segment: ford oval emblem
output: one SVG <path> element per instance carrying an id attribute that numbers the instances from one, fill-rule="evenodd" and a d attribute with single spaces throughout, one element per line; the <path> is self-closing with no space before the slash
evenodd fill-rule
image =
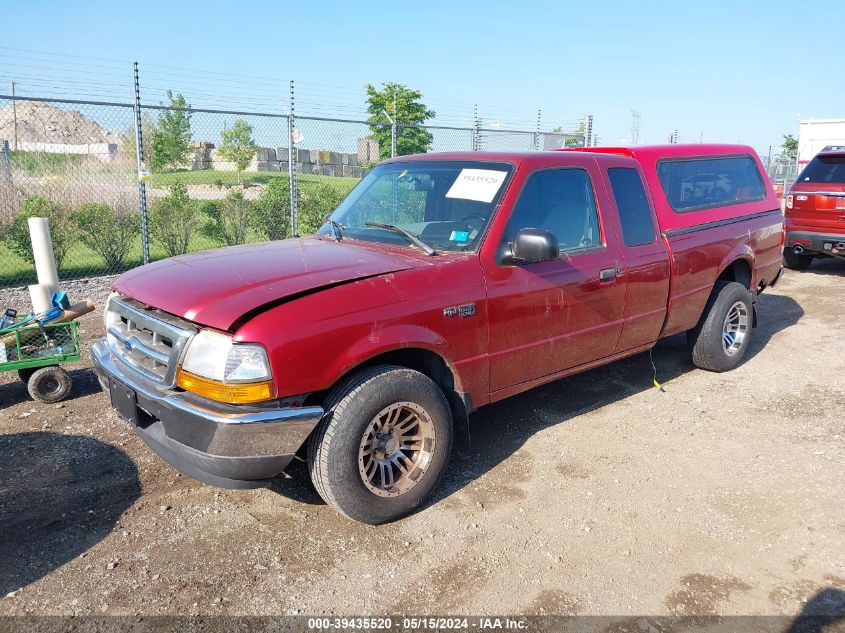
<path id="1" fill-rule="evenodd" d="M 130 341 L 129 340 L 125 340 L 127 341 L 124 341 L 124 347 L 127 352 L 130 353 L 132 352 L 132 345 Z"/>

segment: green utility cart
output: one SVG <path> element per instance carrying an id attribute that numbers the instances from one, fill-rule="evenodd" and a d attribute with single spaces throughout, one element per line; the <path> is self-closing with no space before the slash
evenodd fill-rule
<path id="1" fill-rule="evenodd" d="M 16 328 L 13 327 L 0 332 L 0 371 L 17 371 L 20 378 L 27 385 L 29 394 L 36 400 L 46 403 L 55 403 L 65 399 L 70 392 L 72 384 L 70 374 L 58 365 L 80 360 L 80 348 L 78 336 L 78 321 L 71 321 L 66 323 L 29 325 Z"/>

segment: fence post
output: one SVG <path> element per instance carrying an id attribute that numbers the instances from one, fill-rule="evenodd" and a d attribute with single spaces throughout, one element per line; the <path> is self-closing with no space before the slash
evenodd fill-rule
<path id="1" fill-rule="evenodd" d="M 289 169 L 290 211 L 290 216 L 291 236 L 297 236 L 297 183 L 296 178 L 297 174 L 296 169 L 297 152 L 295 147 L 294 134 L 295 130 L 294 125 L 294 81 L 290 79 L 290 102 L 288 118 Z"/>
<path id="2" fill-rule="evenodd" d="M 3 139 L 0 143 L 0 185 L 5 181 L 11 182 L 11 164 L 9 152 L 9 142 Z"/>
<path id="3" fill-rule="evenodd" d="M 478 108 L 477 104 L 474 107 L 474 117 L 473 122 L 472 133 L 471 150 L 474 152 L 479 150 L 479 135 L 480 133 L 479 126 Z"/>
<path id="4" fill-rule="evenodd" d="M 534 136 L 534 150 L 539 152 L 540 148 L 540 138 L 541 116 L 541 110 L 538 109 L 536 130 Z"/>
<path id="5" fill-rule="evenodd" d="M 141 233 L 143 262 L 145 264 L 149 263 L 149 237 L 146 196 L 146 191 L 143 170 L 143 140 L 139 80 L 138 62 L 134 61 L 134 103 L 135 125 L 136 159 L 137 174 L 139 190 L 140 229 Z"/>
<path id="6" fill-rule="evenodd" d="M 587 115 L 585 119 L 584 136 L 584 147 L 590 147 L 592 139 L 593 115 Z"/>
<path id="7" fill-rule="evenodd" d="M 397 97 L 396 90 L 394 87 L 393 94 L 393 115 L 391 119 L 391 156 L 392 158 L 397 156 L 397 126 L 398 118 L 397 113 L 398 109 L 397 104 Z"/>

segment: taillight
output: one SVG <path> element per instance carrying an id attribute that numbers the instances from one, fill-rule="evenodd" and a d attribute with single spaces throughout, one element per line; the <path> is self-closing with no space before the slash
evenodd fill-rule
<path id="1" fill-rule="evenodd" d="M 788 194 L 787 197 L 786 204 L 786 208 L 791 209 L 793 209 L 794 199 L 794 198 L 793 194 Z"/>

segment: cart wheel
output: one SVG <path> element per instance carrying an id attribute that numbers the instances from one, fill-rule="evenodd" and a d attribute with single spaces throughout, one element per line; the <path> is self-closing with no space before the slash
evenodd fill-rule
<path id="1" fill-rule="evenodd" d="M 27 368 L 25 369 L 19 369 L 18 372 L 19 379 L 26 384 L 29 382 L 29 379 L 36 370 L 32 368 Z"/>
<path id="2" fill-rule="evenodd" d="M 71 389 L 71 379 L 68 373 L 60 367 L 56 366 L 49 366 L 38 369 L 31 374 L 28 383 L 28 390 L 31 397 L 36 400 L 49 404 L 58 402 L 67 397 Z"/>

